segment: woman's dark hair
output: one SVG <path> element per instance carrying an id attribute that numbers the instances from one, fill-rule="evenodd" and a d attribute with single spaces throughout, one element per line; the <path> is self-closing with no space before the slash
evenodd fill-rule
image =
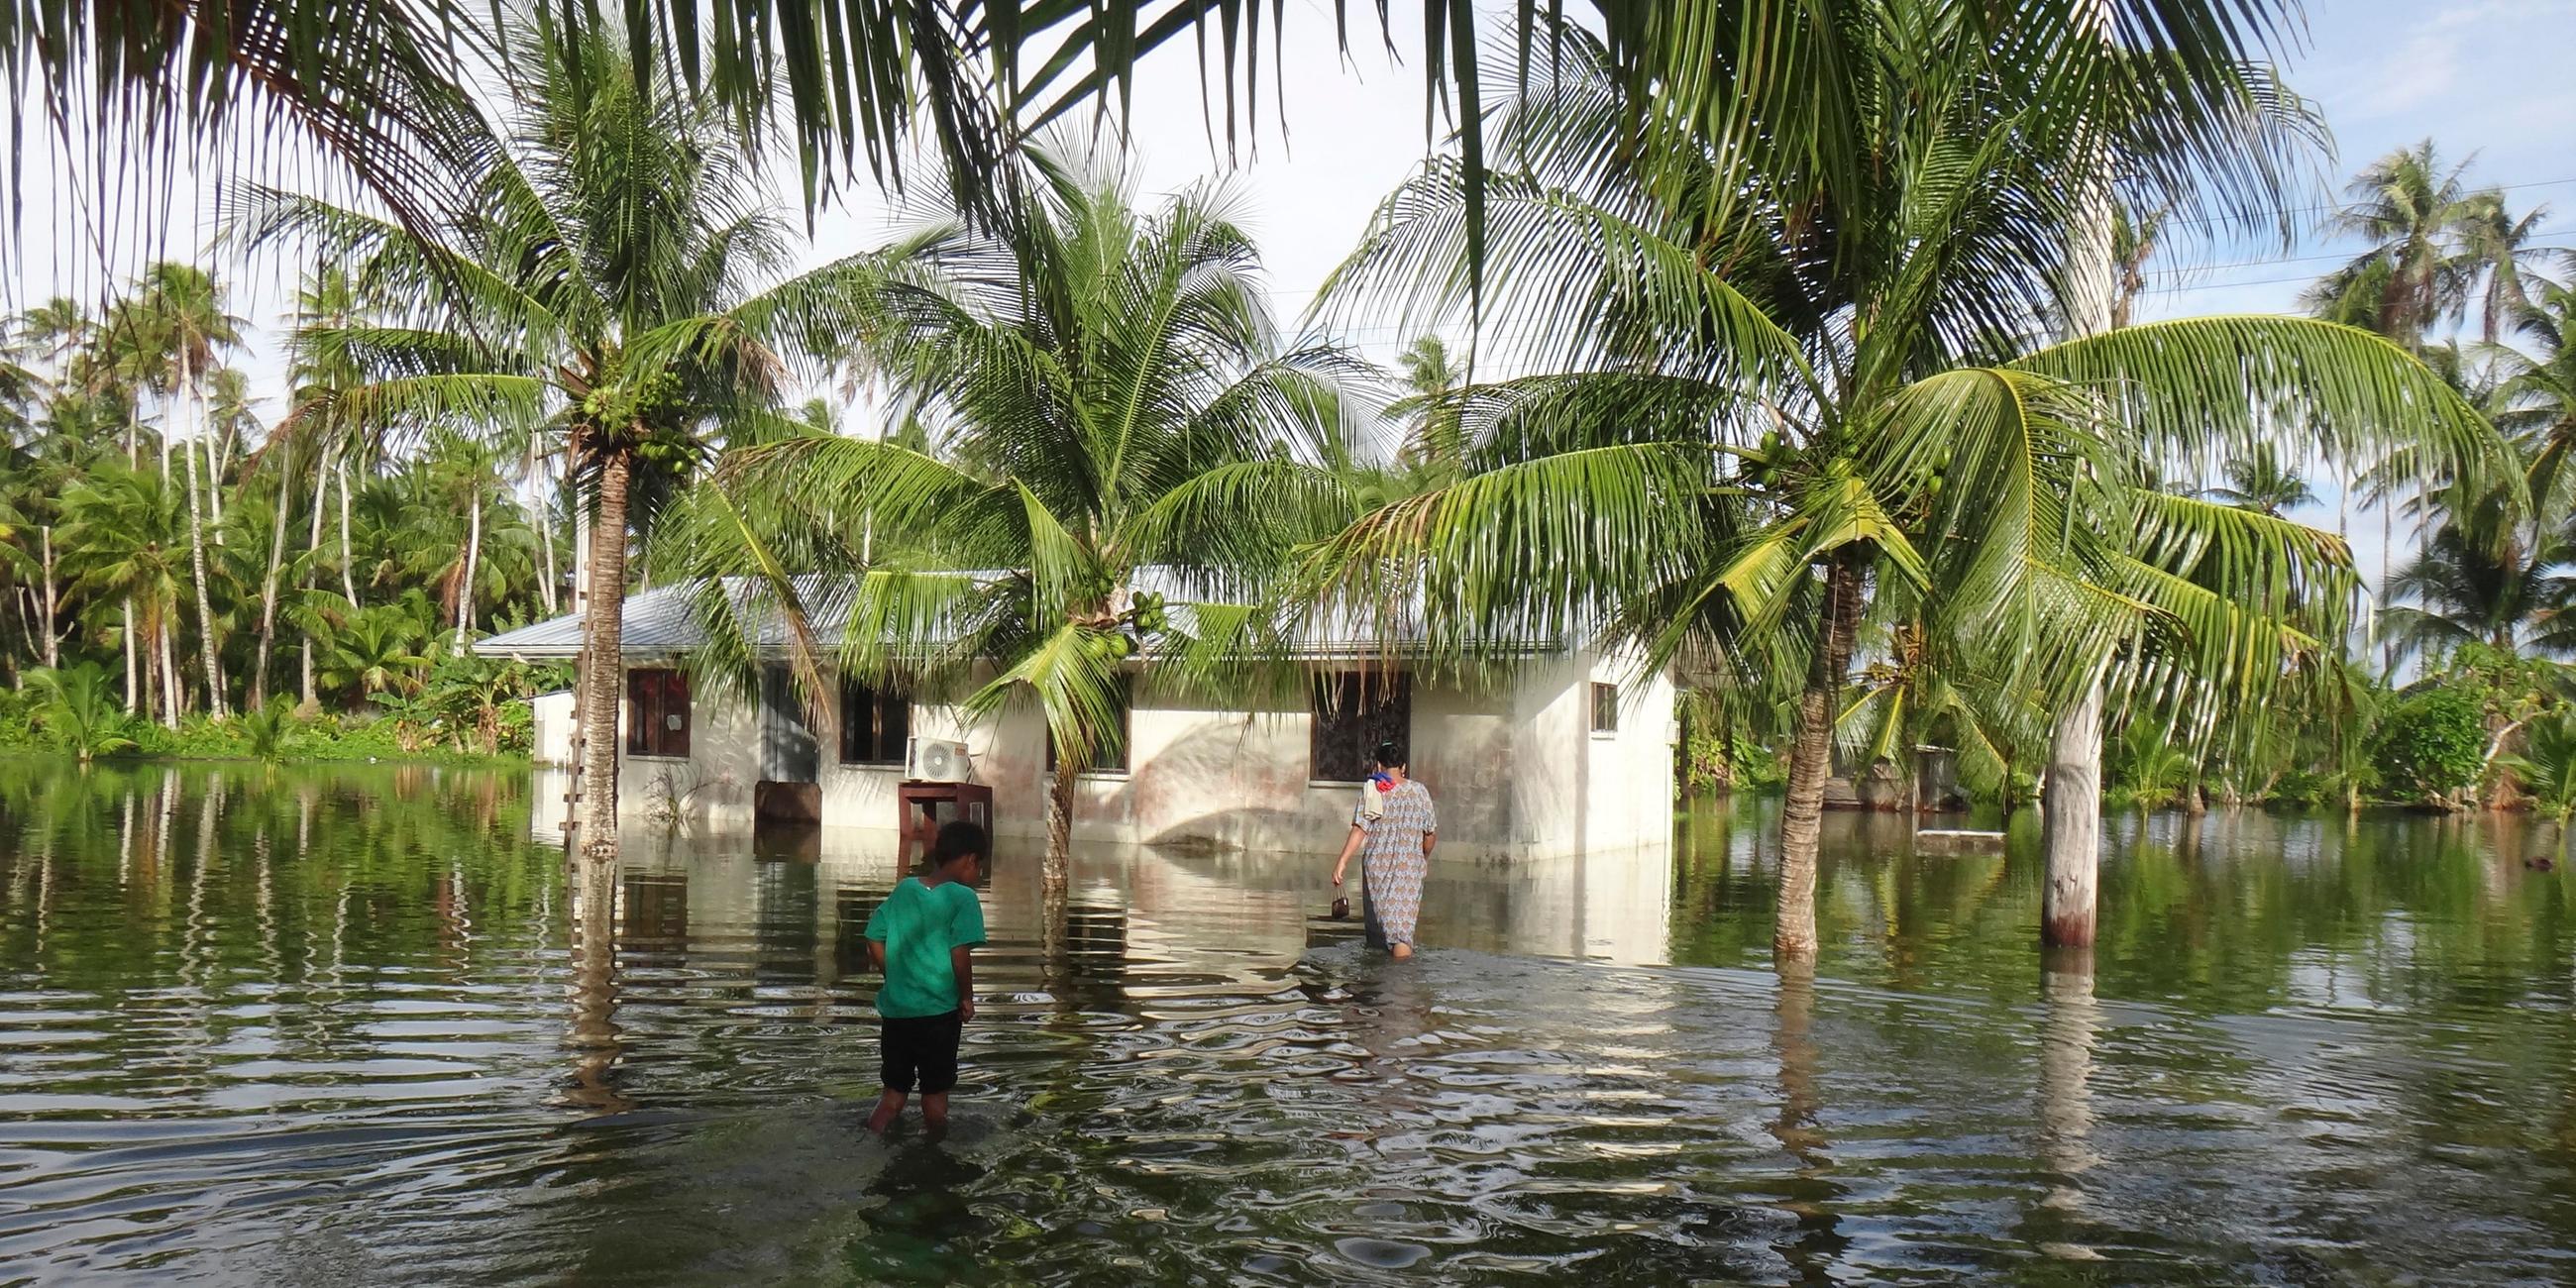
<path id="1" fill-rule="evenodd" d="M 967 820 L 953 820 L 938 828 L 928 860 L 931 867 L 941 867 L 969 856 L 982 857 L 987 855 L 989 842 L 985 829 Z"/>
<path id="2" fill-rule="evenodd" d="M 1391 739 L 1379 743 L 1374 752 L 1374 758 L 1377 765 L 1383 768 L 1401 768 L 1407 765 L 1405 749 L 1397 742 Z"/>

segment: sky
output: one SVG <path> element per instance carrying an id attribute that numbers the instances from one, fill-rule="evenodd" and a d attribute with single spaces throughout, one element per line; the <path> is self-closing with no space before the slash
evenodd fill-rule
<path id="1" fill-rule="evenodd" d="M 2473 159 L 2471 183 L 2504 186 L 2515 210 L 2550 206 L 2542 243 L 2576 247 L 2576 0 L 2308 0 L 2306 47 L 2284 65 L 2285 80 L 2318 106 L 2333 133 L 2339 157 L 2299 214 L 2314 220 L 2350 171 L 2387 152 L 2431 137 L 2447 157 Z M 1213 180 L 1233 185 L 1284 315 L 1302 312 L 1325 276 L 1356 242 L 1376 204 L 1429 153 L 1423 80 L 1416 65 L 1391 63 L 1374 30 L 1355 32 L 1350 60 L 1337 60 L 1331 30 L 1332 0 L 1290 0 L 1283 108 L 1265 82 L 1259 131 L 1240 137 L 1232 164 L 1201 111 L 1200 82 L 1184 49 L 1158 55 L 1140 71 L 1130 122 L 1140 187 L 1150 195 Z M 2181 247 L 2155 262 L 2142 318 L 2293 309 L 2300 289 L 2351 251 L 2313 228 L 2293 248 L 2272 244 Z M 30 183 L 21 269 L 5 287 L 20 302 L 44 298 L 92 262 L 61 192 Z M 237 281 L 233 307 L 256 324 L 248 367 L 272 417 L 283 389 L 283 364 L 273 324 L 292 298 L 283 265 L 230 265 L 217 257 L 218 271 Z M 885 240 L 891 203 L 861 184 L 845 203 L 818 213 L 808 259 L 817 263 Z M 2344 506 L 2337 479 L 2311 478 L 2326 502 L 2300 518 L 2349 530 L 2363 575 L 2376 585 L 2385 565 L 2378 515 Z M 210 241 L 211 211 L 182 195 L 169 220 L 142 237 L 159 251 L 184 255 Z M 1410 338 L 1391 324 L 1371 324 L 1339 333 L 1383 360 Z M 1419 47 L 1404 40 L 1411 16 L 1397 7 L 1399 54 L 1410 61 Z M 793 173 L 778 175 L 782 203 L 792 202 Z M 1350 5 L 1356 22 L 1374 6 Z"/>

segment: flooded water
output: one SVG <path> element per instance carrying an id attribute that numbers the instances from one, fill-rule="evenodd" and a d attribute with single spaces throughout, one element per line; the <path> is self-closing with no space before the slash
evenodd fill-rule
<path id="1" fill-rule="evenodd" d="M 1394 965 L 1321 922 L 1327 862 L 1126 851 L 1086 855 L 1063 905 L 1050 907 L 1025 849 L 1000 855 L 954 1136 L 867 1138 L 875 1037 L 856 929 L 896 876 L 891 849 L 635 838 L 616 873 L 588 882 L 534 836 L 525 777 L 429 770 L 95 769 L 0 765 L 0 1283 L 112 1279 L 241 1284 L 1232 1283 L 2558 1283 L 2576 1279 L 2576 938 L 2565 877 L 2522 867 L 2550 830 L 2523 822 L 2227 816 L 2111 822 L 2101 947 L 2089 962 L 2041 959 L 2030 835 L 2006 857 L 1918 857 L 1899 822 L 1832 818 L 1820 898 L 1826 950 L 1812 978 L 1767 968 L 1773 830 L 1760 801 L 1695 815 L 1674 851 L 1433 874 L 1419 959 Z"/>

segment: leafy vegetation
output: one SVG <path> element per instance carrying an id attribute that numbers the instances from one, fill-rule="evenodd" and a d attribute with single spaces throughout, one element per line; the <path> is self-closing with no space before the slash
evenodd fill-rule
<path id="1" fill-rule="evenodd" d="M 819 570 L 857 579 L 843 607 L 853 628 L 829 646 L 844 673 L 966 686 L 965 709 L 982 716 L 1025 701 L 1042 712 L 1052 748 L 1048 864 L 1060 877 L 1069 849 L 1076 777 L 1086 767 L 1118 755 L 1131 656 L 1155 655 L 1154 684 L 1203 683 L 1253 643 L 1268 619 L 1254 610 L 1299 542 L 1327 535 L 1356 514 L 1345 412 L 1362 365 L 1341 347 L 1280 329 L 1258 278 L 1258 255 L 1217 187 L 1184 191 L 1150 211 L 1136 209 L 1130 179 L 1099 156 L 1039 149 L 1027 154 L 1026 207 L 1014 211 L 1011 239 L 943 220 L 876 254 L 860 351 L 899 401 L 916 409 L 936 454 L 881 440 L 801 435 L 739 451 L 673 531 L 665 557 L 677 575 L 700 578 L 702 617 L 718 628 L 722 658 L 748 666 L 747 623 L 780 611 L 801 624 L 814 608 L 782 569 Z M 749 579 L 749 595 L 728 588 L 725 575 Z"/>
<path id="2" fill-rule="evenodd" d="M 2374 735 L 2373 755 L 2382 786 L 2398 798 L 2445 806 L 2477 782 L 2484 765 L 2485 731 L 2478 695 L 2463 686 L 2436 683 L 2398 702 Z"/>
<path id="3" fill-rule="evenodd" d="M 400 13 L 317 62 L 294 24 L 231 26 L 195 9 L 84 74 L 140 88 L 101 121 L 167 143 L 257 103 L 310 112 L 376 200 L 336 201 L 253 185 L 229 212 L 229 244 L 308 264 L 291 316 L 291 391 L 272 423 L 251 394 L 231 284 L 195 264 L 146 264 L 105 303 L 38 303 L 0 335 L 0 668 L 16 687 L 0 742 L 90 755 L 509 750 L 543 674 L 471 656 L 475 637 L 565 609 L 583 575 L 596 638 L 612 640 L 633 554 L 656 575 L 739 574 L 802 617 L 792 572 L 861 574 L 864 619 L 899 628 L 810 644 L 805 660 L 964 686 L 977 710 L 1034 701 L 1071 772 L 1107 751 L 1124 660 L 1151 652 L 1178 683 L 1213 676 L 1278 625 L 1226 603 L 1418 605 L 1443 660 L 1466 660 L 1502 624 L 1583 622 L 1682 666 L 1697 684 L 1679 757 L 1694 787 L 1790 783 L 1784 882 L 1810 861 L 1824 776 L 1946 745 L 1972 791 L 2013 801 L 2097 747 L 2110 797 L 2139 803 L 2549 800 L 2576 601 L 2576 265 L 2538 240 L 2545 222 L 2424 142 L 2364 166 L 2335 222 L 2360 248 L 2307 296 L 2313 315 L 2131 323 L 2150 258 L 2198 229 L 2272 226 L 2322 127 L 2268 69 L 2284 5 L 1830 5 L 1598 5 L 1598 25 L 1557 30 L 1528 8 L 1513 77 L 1479 80 L 1469 8 L 1433 6 L 1431 77 L 1462 90 L 1457 142 L 1394 195 L 1325 296 L 1327 323 L 1386 312 L 1412 342 L 1385 372 L 1271 319 L 1235 214 L 1213 188 L 1143 211 L 1098 158 L 1002 141 L 1099 92 L 1216 5 L 1121 35 L 1122 4 L 1040 22 L 914 30 L 909 64 L 796 29 L 703 50 L 655 4 L 611 22 L 571 9 L 451 33 L 505 92 L 480 102 Z M 911 130 L 918 90 L 950 165 L 945 202 L 914 196 L 923 227 L 814 270 L 753 172 L 767 128 L 789 125 L 817 179 Z M 2365 589 L 2311 478 L 2350 471 L 2387 515 L 2396 571 Z M 886 397 L 886 433 L 851 436 L 795 401 L 840 373 Z M 102 35 L 75 17 L 55 43 L 0 20 L 14 78 L 73 67 Z M 1040 70 L 1016 57 L 1048 32 L 1072 40 Z M 615 675 L 602 668 L 590 716 L 612 719 Z M 2460 704 L 2475 708 L 2476 764 L 2462 762 Z M 769 104 L 763 66 L 807 92 Z M 955 567 L 1009 572 L 970 589 Z M 34 77 L 40 98 L 87 82 Z"/>

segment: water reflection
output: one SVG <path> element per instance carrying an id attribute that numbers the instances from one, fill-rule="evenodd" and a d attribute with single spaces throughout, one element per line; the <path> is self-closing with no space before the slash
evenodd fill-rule
<path id="1" fill-rule="evenodd" d="M 2566 886 L 2518 863 L 2546 838 L 2521 821 L 2114 817 L 2094 956 L 2039 956 L 2035 855 L 1917 856 L 1899 820 L 1834 818 L 1820 881 L 1821 964 L 1783 977 L 1766 969 L 1775 832 L 1762 804 L 1692 816 L 1674 850 L 1496 869 L 1441 866 L 1428 889 L 1422 958 L 1391 964 L 1330 920 L 1323 860 L 1087 851 L 1060 885 L 1006 846 L 985 889 L 991 934 L 953 1138 L 877 1144 L 856 1126 L 874 1084 L 873 986 L 858 938 L 904 861 L 891 845 L 636 836 L 618 866 L 567 865 L 536 819 L 559 805 L 523 779 L 420 769 L 272 775 L 234 768 L 0 772 L 0 1265 L 33 1280 L 156 1274 L 217 1282 L 1223 1282 L 1591 1280 L 1623 1282 L 2568 1280 L 2576 1196 L 2576 1067 Z"/>
<path id="2" fill-rule="evenodd" d="M 2099 1021 L 2091 947 L 2051 947 L 2043 950 L 2037 1099 L 2039 1152 L 2051 1179 L 2039 1203 L 2038 1226 L 2030 1235 L 2041 1251 L 2070 1260 L 2099 1260 L 2101 1255 L 2075 1237 L 2087 1207 L 2084 1178 L 2101 1160 L 2093 1145 L 2094 1119 L 2090 1086 Z"/>
<path id="3" fill-rule="evenodd" d="M 620 999 L 616 939 L 613 932 L 618 871 L 611 865 L 582 863 L 574 864 L 575 903 L 573 1007 L 565 1045 L 574 1053 L 569 1101 L 599 1112 L 619 1112 L 635 1106 L 617 1090 L 618 1062 L 625 1050 L 621 1028 L 615 1018 Z M 679 937 L 686 941 L 685 924 Z"/>

